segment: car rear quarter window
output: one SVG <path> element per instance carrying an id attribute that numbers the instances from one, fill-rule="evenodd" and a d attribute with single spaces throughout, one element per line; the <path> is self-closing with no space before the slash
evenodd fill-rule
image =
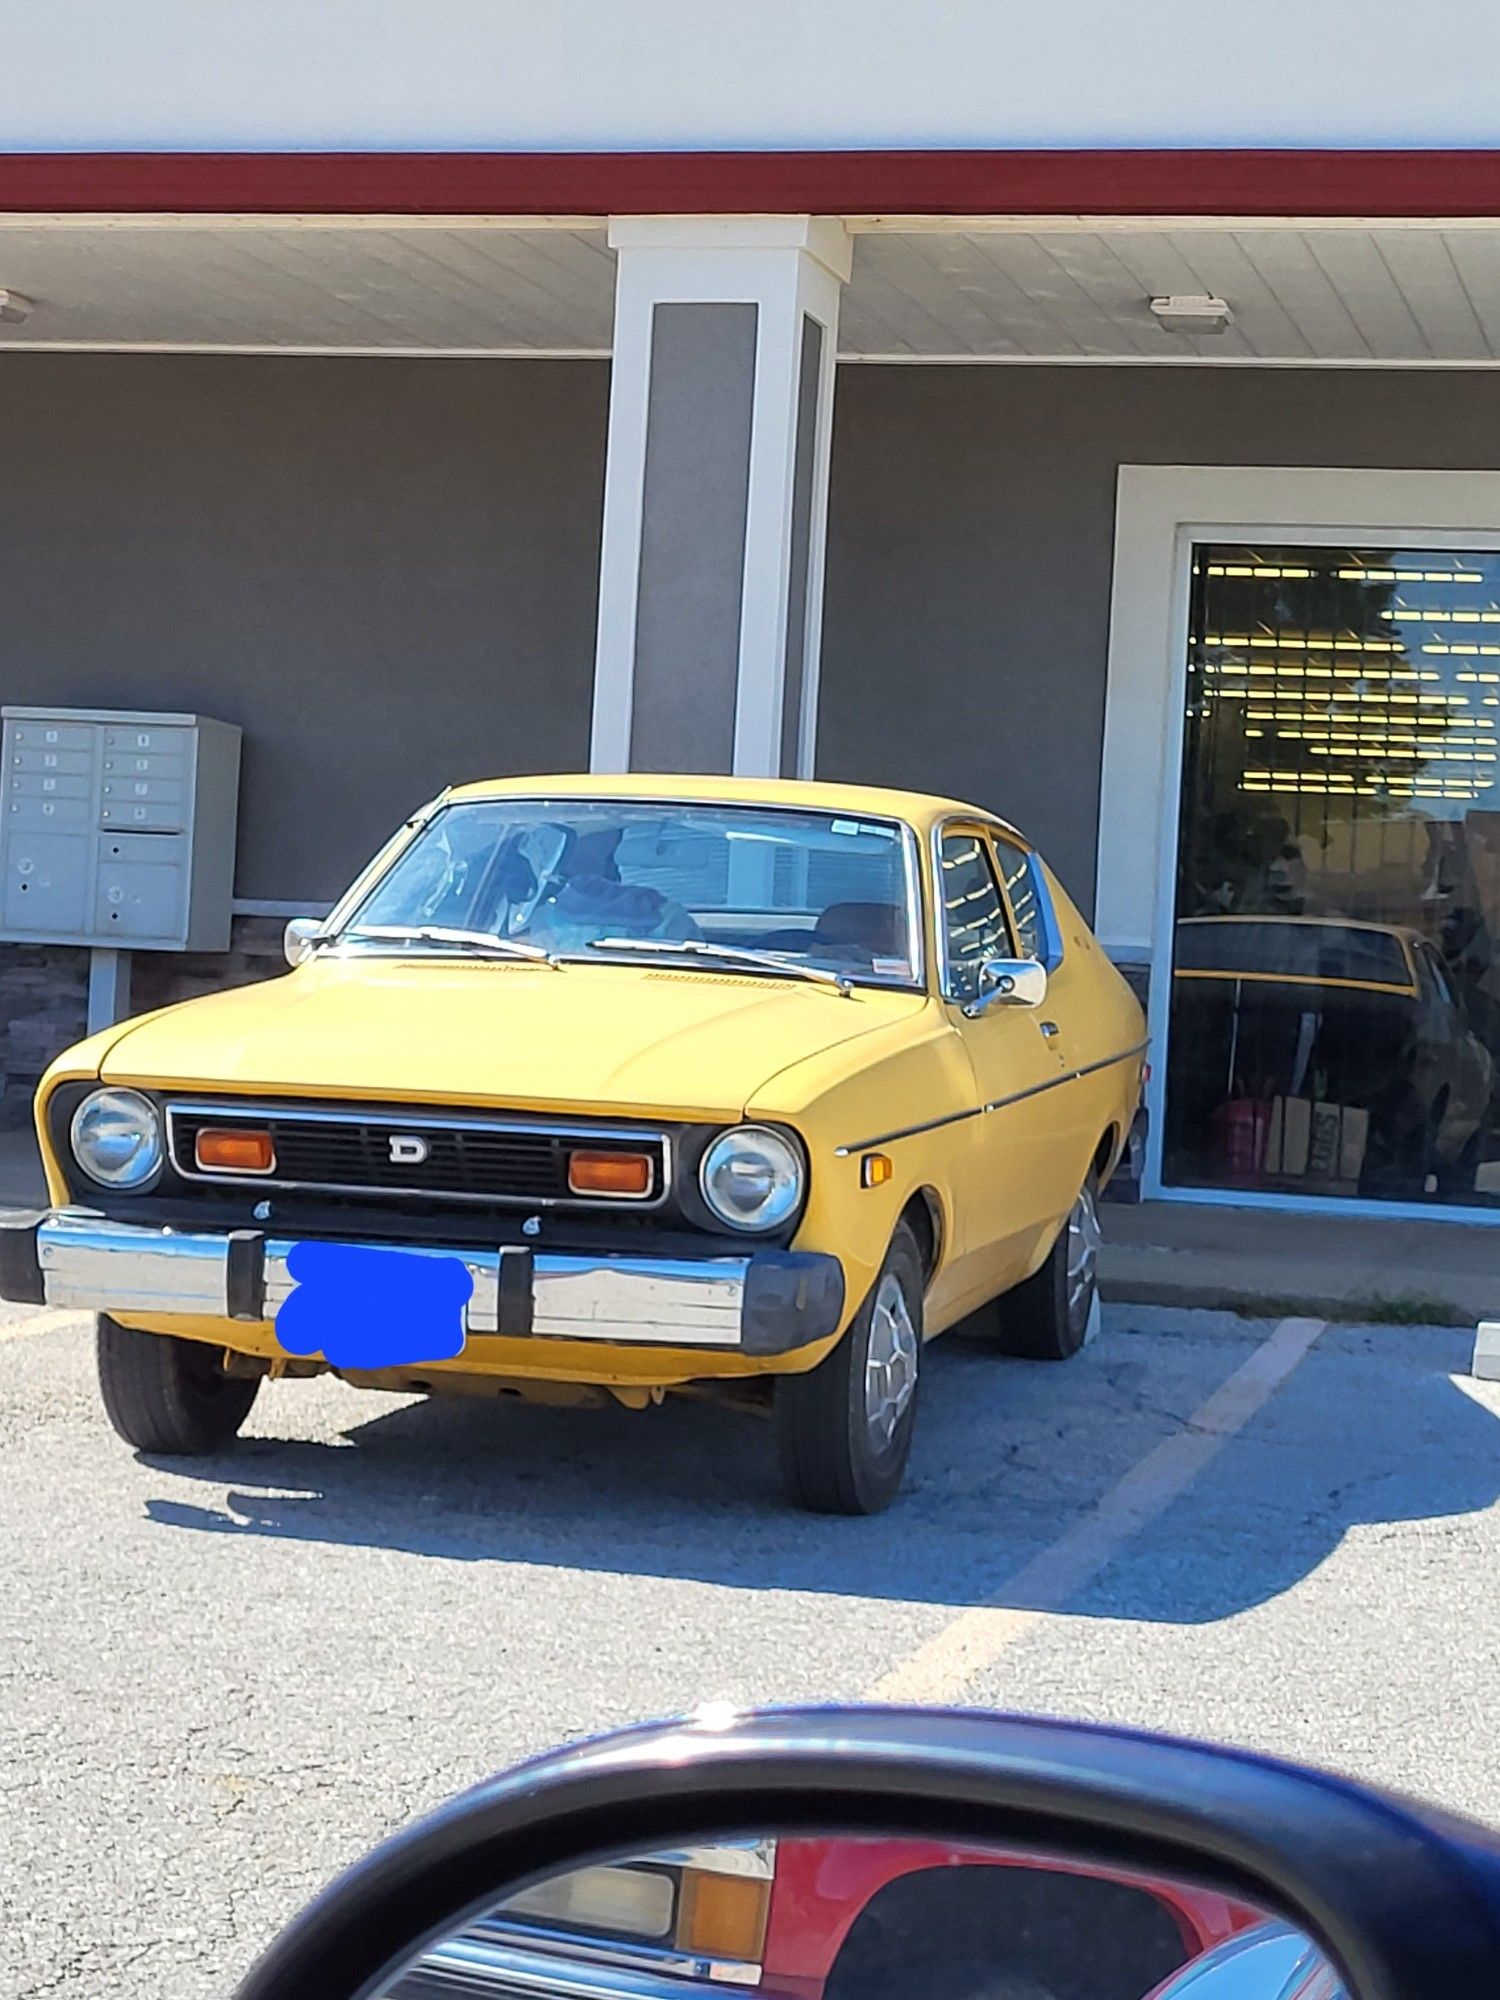
<path id="1" fill-rule="evenodd" d="M 1213 918 L 1182 921 L 1177 932 L 1177 971 L 1370 984 L 1411 990 L 1412 976 L 1400 938 L 1389 930 L 1341 922 L 1314 923 L 1255 918 Z"/>
<path id="2" fill-rule="evenodd" d="M 1021 955 L 1045 964 L 1052 955 L 1049 948 L 1048 929 L 1035 860 L 1029 851 L 996 834 L 993 844 L 1000 866 Z"/>

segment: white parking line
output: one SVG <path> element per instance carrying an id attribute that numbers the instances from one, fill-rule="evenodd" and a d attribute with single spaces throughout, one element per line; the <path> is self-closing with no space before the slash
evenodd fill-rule
<path id="1" fill-rule="evenodd" d="M 1009 1578 L 990 1601 L 968 1609 L 881 1678 L 869 1691 L 869 1700 L 934 1704 L 954 1700 L 969 1682 L 1033 1627 L 1058 1612 L 1105 1569 L 1129 1540 L 1162 1514 L 1224 1446 L 1279 1389 L 1317 1341 L 1326 1322 L 1314 1319 L 1284 1319 L 1267 1338 L 1186 1421 L 1185 1427 L 1163 1441 L 1121 1478 L 1087 1516 Z"/>
<path id="2" fill-rule="evenodd" d="M 39 1308 L 26 1317 L 0 1324 L 0 1343 L 18 1340 L 59 1330 L 71 1326 L 84 1324 L 90 1317 L 88 1313 L 72 1310 Z"/>

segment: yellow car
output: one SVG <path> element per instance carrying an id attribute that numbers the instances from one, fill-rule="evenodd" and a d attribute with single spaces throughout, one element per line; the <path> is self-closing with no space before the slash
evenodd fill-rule
<path id="1" fill-rule="evenodd" d="M 1139 1100 L 1145 1035 L 1137 1002 L 1041 859 L 1011 827 L 970 806 L 906 793 L 817 783 L 639 776 L 505 780 L 450 789 L 405 824 L 324 921 L 288 925 L 289 975 L 113 1025 L 59 1057 L 40 1084 L 36 1112 L 53 1208 L 0 1219 L 0 1293 L 97 1313 L 102 1398 L 116 1430 L 142 1451 L 192 1453 L 224 1447 L 242 1424 L 262 1378 L 323 1372 L 372 1388 L 649 1406 L 676 1389 L 713 1390 L 772 1409 L 789 1492 L 814 1510 L 871 1513 L 895 1496 L 908 1457 L 924 1341 L 964 1320 L 1007 1352 L 1058 1359 L 1077 1351 L 1093 1323 L 1098 1191 L 1118 1162 Z"/>

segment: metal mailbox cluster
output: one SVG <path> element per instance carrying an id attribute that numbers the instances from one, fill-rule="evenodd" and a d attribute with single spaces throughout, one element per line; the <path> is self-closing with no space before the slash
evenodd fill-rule
<path id="1" fill-rule="evenodd" d="M 229 945 L 240 745 L 238 727 L 192 714 L 4 707 L 0 765 L 0 939 L 113 949 L 224 950 Z"/>

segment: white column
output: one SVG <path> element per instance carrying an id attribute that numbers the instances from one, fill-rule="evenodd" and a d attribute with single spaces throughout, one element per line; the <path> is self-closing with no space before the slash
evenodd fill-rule
<path id="1" fill-rule="evenodd" d="M 753 775 L 808 775 L 812 769 L 838 304 L 850 268 L 851 242 L 841 222 L 821 217 L 615 219 L 609 228 L 618 266 L 591 760 L 595 769 L 727 769 Z"/>

